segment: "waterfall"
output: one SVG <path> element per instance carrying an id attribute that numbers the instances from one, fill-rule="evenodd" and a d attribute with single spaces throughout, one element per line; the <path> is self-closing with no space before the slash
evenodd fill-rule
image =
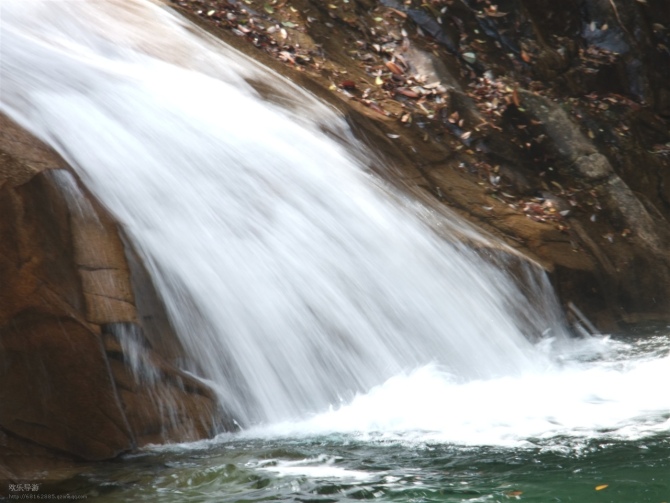
<path id="1" fill-rule="evenodd" d="M 535 372 L 551 364 L 528 338 L 551 329 L 557 336 L 563 330 L 555 301 L 539 276 L 534 278 L 544 308 L 537 308 L 506 273 L 463 245 L 436 235 L 422 214 L 430 212 L 370 175 L 366 162 L 378 162 L 358 144 L 336 113 L 300 88 L 203 33 L 163 7 L 143 0 L 78 1 L 3 0 L 0 63 L 0 109 L 57 150 L 75 169 L 86 185 L 117 218 L 150 270 L 190 360 L 191 370 L 213 384 L 240 424 L 286 420 L 342 403 L 398 374 L 431 364 L 462 381 Z M 261 82 L 272 89 L 272 99 L 265 99 L 252 83 Z M 454 215 L 449 226 L 461 226 Z"/>

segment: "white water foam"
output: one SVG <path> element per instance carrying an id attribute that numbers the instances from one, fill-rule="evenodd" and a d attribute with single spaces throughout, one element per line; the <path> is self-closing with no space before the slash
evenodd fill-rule
<path id="1" fill-rule="evenodd" d="M 251 461 L 245 464 L 246 467 L 258 470 L 271 472 L 284 477 L 306 476 L 315 479 L 332 479 L 358 481 L 363 481 L 371 479 L 375 474 L 360 470 L 354 470 L 335 465 L 342 458 L 324 455 L 320 456 L 293 461 L 289 461 L 277 459 L 265 459 L 261 461 Z"/>
<path id="2" fill-rule="evenodd" d="M 366 393 L 358 395 L 350 403 L 300 422 L 286 422 L 248 431 L 244 434 L 253 437 L 306 437 L 345 433 L 365 441 L 396 441 L 410 444 L 441 443 L 478 446 L 528 447 L 557 437 L 626 439 L 634 440 L 670 430 L 670 396 L 657 385 L 670 380 L 670 337 L 660 340 L 662 356 L 642 354 L 634 358 L 621 358 L 626 353 L 636 352 L 636 347 L 604 340 L 580 341 L 569 349 L 569 360 L 544 372 L 459 383 L 449 374 L 434 366 L 427 366 L 410 373 L 396 376 Z M 594 361 L 580 361 L 573 358 L 576 354 L 593 357 Z M 619 350 L 598 354 L 610 348 Z"/>

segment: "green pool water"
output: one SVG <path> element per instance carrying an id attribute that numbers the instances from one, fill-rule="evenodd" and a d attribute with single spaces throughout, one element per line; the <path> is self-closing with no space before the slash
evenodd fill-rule
<path id="1" fill-rule="evenodd" d="M 443 502 L 580 502 L 653 503 L 670 502 L 670 409 L 667 388 L 670 371 L 670 337 L 655 333 L 622 337 L 604 342 L 606 350 L 589 347 L 565 352 L 564 366 L 553 372 L 493 382 L 467 383 L 453 382 L 436 370 L 410 374 L 332 410 L 298 422 L 258 427 L 239 434 L 224 434 L 211 441 L 157 447 L 93 468 L 65 482 L 40 489 L 44 492 L 71 495 L 101 502 L 144 501 L 169 502 L 290 502 L 313 503 L 367 501 L 414 503 Z"/>
<path id="2" fill-rule="evenodd" d="M 409 445 L 397 440 L 386 441 L 382 438 L 362 441 L 354 436 L 330 436 L 317 438 L 260 440 L 228 440 L 223 443 L 150 452 L 102 467 L 93 472 L 79 476 L 56 488 L 60 494 L 79 494 L 96 501 L 225 502 L 326 502 L 369 501 L 418 503 L 425 502 L 505 502 L 517 500 L 531 502 L 670 502 L 670 437 L 659 435 L 637 441 L 590 440 L 576 443 L 566 438 L 529 448 L 469 447 L 431 444 Z"/>

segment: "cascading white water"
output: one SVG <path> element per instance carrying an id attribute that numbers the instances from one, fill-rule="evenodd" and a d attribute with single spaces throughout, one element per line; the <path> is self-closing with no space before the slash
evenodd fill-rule
<path id="1" fill-rule="evenodd" d="M 364 166 L 339 143 L 323 132 L 324 126 L 349 136 L 340 118 L 309 95 L 222 44 L 204 36 L 167 11 L 143 0 L 105 1 L 2 0 L 0 109 L 58 150 L 75 167 L 86 184 L 118 218 L 150 268 L 181 339 L 202 376 L 218 385 L 223 401 L 243 423 L 294 418 L 378 385 L 396 374 L 429 364 L 439 365 L 457 380 L 521 375 L 540 370 L 551 363 L 524 336 L 524 331 L 561 330 L 556 313 L 526 312 L 530 325 L 523 326 L 509 307 L 530 304 L 507 276 L 463 247 L 441 239 L 390 191 L 364 172 Z M 275 87 L 283 106 L 263 100 L 247 80 L 261 81 Z M 349 148 L 360 149 L 352 139 Z"/>

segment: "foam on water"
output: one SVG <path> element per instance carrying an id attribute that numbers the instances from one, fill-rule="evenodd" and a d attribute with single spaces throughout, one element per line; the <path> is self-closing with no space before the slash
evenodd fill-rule
<path id="1" fill-rule="evenodd" d="M 413 372 L 396 376 L 366 393 L 356 396 L 350 403 L 297 423 L 281 423 L 245 432 L 250 437 L 279 436 L 295 437 L 346 433 L 360 440 L 406 442 L 410 444 L 431 442 L 478 446 L 483 445 L 522 447 L 558 437 L 638 439 L 661 432 L 670 432 L 670 397 L 657 386 L 670 378 L 670 336 L 658 339 L 652 353 L 648 350 L 632 358 L 623 356 L 638 350 L 644 343 L 629 345 L 601 339 L 577 342 L 571 347 L 564 347 L 562 351 L 568 357 L 563 363 L 537 373 L 458 383 L 449 373 L 434 366 L 425 366 Z"/>
<path id="2" fill-rule="evenodd" d="M 265 459 L 261 461 L 253 461 L 246 463 L 247 467 L 258 470 L 272 472 L 284 477 L 305 476 L 316 479 L 334 479 L 360 481 L 371 479 L 374 475 L 369 472 L 344 468 L 334 464 L 340 460 L 336 457 L 321 455 L 314 458 L 308 458 L 294 461 L 290 461 L 275 459 Z"/>

